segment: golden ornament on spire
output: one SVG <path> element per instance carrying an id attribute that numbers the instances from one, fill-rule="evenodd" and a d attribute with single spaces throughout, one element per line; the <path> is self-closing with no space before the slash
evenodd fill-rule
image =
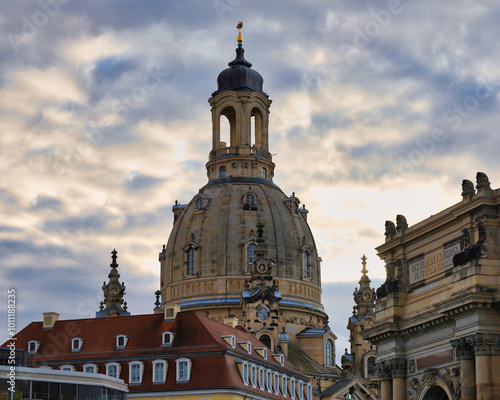
<path id="1" fill-rule="evenodd" d="M 238 45 L 241 46 L 243 41 L 243 37 L 241 33 L 241 29 L 243 28 L 243 22 L 241 21 L 240 20 L 236 26 L 239 32 L 237 38 Z"/>

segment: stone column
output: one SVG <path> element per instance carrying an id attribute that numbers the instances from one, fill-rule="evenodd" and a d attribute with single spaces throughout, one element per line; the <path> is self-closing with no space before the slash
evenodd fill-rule
<path id="1" fill-rule="evenodd" d="M 456 340 L 450 341 L 455 351 L 456 358 L 460 363 L 460 378 L 461 386 L 453 388 L 456 394 L 461 392 L 461 400 L 476 400 L 476 383 L 475 364 L 473 342 L 472 337 L 463 337 Z"/>
<path id="2" fill-rule="evenodd" d="M 499 335 L 478 333 L 473 336 L 473 340 L 476 368 L 476 400 L 492 400 L 498 397 L 498 391 L 500 388 L 498 375 L 498 371 L 493 371 L 494 367 L 498 368 L 498 354 L 493 353 L 498 353 L 497 349 L 500 347 L 499 343 Z"/>
<path id="3" fill-rule="evenodd" d="M 402 358 L 395 358 L 391 360 L 393 383 L 393 400 L 406 400 L 406 378 L 407 372 L 406 359 Z"/>
<path id="4" fill-rule="evenodd" d="M 392 373 L 391 364 L 388 360 L 377 364 L 378 375 L 380 379 L 381 383 L 381 395 L 380 400 L 393 400 L 392 383 Z"/>

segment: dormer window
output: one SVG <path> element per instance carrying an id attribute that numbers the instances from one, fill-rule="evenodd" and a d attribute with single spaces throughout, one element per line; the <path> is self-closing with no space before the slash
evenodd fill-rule
<path id="1" fill-rule="evenodd" d="M 304 385 L 303 381 L 298 381 L 298 386 L 297 390 L 298 394 L 298 398 L 299 400 L 303 400 L 304 390 L 303 385 Z"/>
<path id="2" fill-rule="evenodd" d="M 106 375 L 115 378 L 119 378 L 120 370 L 120 364 L 119 364 L 115 362 L 111 362 L 106 364 Z"/>
<path id="3" fill-rule="evenodd" d="M 252 353 L 252 347 L 251 342 L 246 341 L 244 342 L 239 342 L 240 346 L 250 354 Z"/>
<path id="4" fill-rule="evenodd" d="M 162 332 L 162 346 L 164 347 L 168 347 L 172 345 L 175 333 L 166 331 L 168 332 Z"/>
<path id="5" fill-rule="evenodd" d="M 310 383 L 307 384 L 306 398 L 307 400 L 311 400 L 313 399 L 312 392 L 312 384 Z"/>
<path id="6" fill-rule="evenodd" d="M 142 381 L 142 377 L 144 365 L 142 362 L 136 361 L 134 361 L 129 363 L 129 384 L 140 384 Z"/>
<path id="7" fill-rule="evenodd" d="M 165 382 L 166 378 L 167 362 L 164 360 L 157 360 L 153 361 L 153 383 L 160 383 Z"/>
<path id="8" fill-rule="evenodd" d="M 60 367 L 61 372 L 62 371 L 66 371 L 68 372 L 72 371 L 75 371 L 75 367 L 70 365 L 64 365 Z"/>
<path id="9" fill-rule="evenodd" d="M 89 364 L 84 364 L 83 367 L 83 372 L 88 373 L 96 373 L 98 372 L 98 368 L 97 365 L 91 363 Z"/>
<path id="10" fill-rule="evenodd" d="M 84 339 L 80 338 L 73 338 L 71 341 L 71 351 L 74 352 L 78 352 L 80 351 L 83 344 Z"/>
<path id="11" fill-rule="evenodd" d="M 247 193 L 242 195 L 242 199 L 243 207 L 244 210 L 257 210 L 257 197 L 254 193 L 248 192 Z"/>
<path id="12" fill-rule="evenodd" d="M 289 390 L 291 399 L 295 400 L 295 388 L 296 390 L 295 383 L 295 378 L 290 378 L 289 383 Z"/>
<path id="13" fill-rule="evenodd" d="M 281 382 L 281 388 L 283 396 L 283 397 L 287 397 L 287 377 L 286 375 L 282 375 Z"/>
<path id="14" fill-rule="evenodd" d="M 280 379 L 279 373 L 275 372 L 274 375 L 274 391 L 276 395 L 279 395 L 280 393 L 280 389 L 279 385 Z"/>
<path id="15" fill-rule="evenodd" d="M 260 367 L 258 373 L 258 377 L 259 387 L 261 390 L 265 390 L 265 372 L 264 368 Z"/>
<path id="16" fill-rule="evenodd" d="M 268 369 L 266 372 L 266 387 L 268 391 L 268 392 L 272 392 L 273 386 L 273 375 L 272 371 Z"/>
<path id="17" fill-rule="evenodd" d="M 261 347 L 263 348 L 255 348 L 255 350 L 263 359 L 267 360 L 267 354 L 268 349 L 265 347 Z"/>
<path id="18" fill-rule="evenodd" d="M 195 266 L 196 260 L 196 255 L 195 251 L 196 251 L 194 247 L 189 247 L 186 252 L 186 274 L 189 275 L 194 275 L 196 270 Z"/>
<path id="19" fill-rule="evenodd" d="M 203 200 L 202 198 L 198 198 L 195 203 L 196 207 L 197 210 L 201 210 L 203 207 Z"/>
<path id="20" fill-rule="evenodd" d="M 236 337 L 233 335 L 224 335 L 226 336 L 222 336 L 222 337 L 232 348 L 236 348 Z"/>
<path id="21" fill-rule="evenodd" d="M 255 243 L 252 242 L 247 245 L 247 269 L 248 273 L 250 270 L 250 266 L 254 264 L 256 259 L 256 251 L 257 247 Z"/>
<path id="22" fill-rule="evenodd" d="M 176 378 L 177 382 L 184 382 L 189 381 L 190 377 L 191 367 L 191 360 L 184 358 L 176 360 Z"/>
<path id="23" fill-rule="evenodd" d="M 35 354 L 37 351 L 41 343 L 40 341 L 33 340 L 28 342 L 28 354 Z"/>
<path id="24" fill-rule="evenodd" d="M 249 381 L 249 365 L 247 362 L 243 362 L 242 364 L 241 362 L 241 376 L 244 384 L 247 385 L 248 385 Z"/>
<path id="25" fill-rule="evenodd" d="M 272 357 L 282 366 L 284 366 L 284 355 L 282 354 L 273 354 Z"/>
<path id="26" fill-rule="evenodd" d="M 116 338 L 116 349 L 125 349 L 128 340 L 128 336 L 124 335 L 117 335 Z"/>

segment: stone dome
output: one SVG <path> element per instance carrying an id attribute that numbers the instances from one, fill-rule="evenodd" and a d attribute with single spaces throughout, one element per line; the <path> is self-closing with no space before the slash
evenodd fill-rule
<path id="1" fill-rule="evenodd" d="M 244 58 L 244 49 L 240 45 L 236 50 L 236 58 L 232 61 L 228 63 L 229 68 L 222 71 L 217 78 L 218 90 L 213 95 L 225 90 L 239 90 L 243 89 L 263 92 L 263 77 L 258 72 L 251 68 L 253 65 Z"/>
<path id="2" fill-rule="evenodd" d="M 169 288 L 166 298 L 168 302 L 176 302 L 183 306 L 209 303 L 213 297 L 224 297 L 214 302 L 220 304 L 222 300 L 237 304 L 246 281 L 260 279 L 275 280 L 283 297 L 282 304 L 294 304 L 299 307 L 322 312 L 320 281 L 320 265 L 313 236 L 306 220 L 307 210 L 299 207 L 300 200 L 293 195 L 288 197 L 274 184 L 267 179 L 246 177 L 226 177 L 211 181 L 185 206 L 177 204 L 178 214 L 167 245 L 163 253 L 162 286 Z M 195 249 L 195 273 L 191 277 L 186 272 L 186 252 L 191 248 Z M 252 265 L 248 263 L 247 247 L 249 243 L 255 244 L 255 259 Z"/>

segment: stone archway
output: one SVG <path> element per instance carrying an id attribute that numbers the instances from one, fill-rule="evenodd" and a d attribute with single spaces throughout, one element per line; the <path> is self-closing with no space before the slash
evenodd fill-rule
<path id="1" fill-rule="evenodd" d="M 449 396 L 443 388 L 439 386 L 431 386 L 425 393 L 422 399 L 423 400 L 450 400 Z"/>

